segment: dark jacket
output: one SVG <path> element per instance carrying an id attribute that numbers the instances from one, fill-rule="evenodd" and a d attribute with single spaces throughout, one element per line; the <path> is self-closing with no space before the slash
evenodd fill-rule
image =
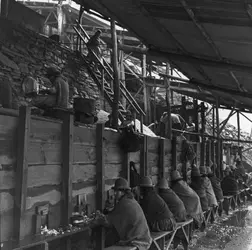
<path id="1" fill-rule="evenodd" d="M 151 191 L 145 193 L 142 200 L 140 202 L 141 206 L 143 210 L 149 226 L 151 231 L 160 231 L 155 229 L 157 227 L 153 228 L 153 225 L 156 225 L 157 223 L 161 225 L 165 221 L 169 222 L 172 220 L 175 222 L 173 215 L 169 209 L 165 202 L 155 191 L 156 190 L 149 190 Z"/>
<path id="2" fill-rule="evenodd" d="M 112 212 L 107 215 L 107 220 L 109 224 L 114 227 L 117 232 L 120 239 L 119 244 L 122 245 L 132 245 L 137 247 L 142 250 L 145 249 L 147 250 L 150 247 L 152 239 L 151 238 L 150 233 L 146 219 L 144 215 L 143 211 L 138 203 L 134 198 L 125 195 L 117 204 Z"/>
<path id="3" fill-rule="evenodd" d="M 186 220 L 186 209 L 185 209 L 183 201 L 180 199 L 172 189 L 159 189 L 159 194 L 161 198 L 165 201 L 168 207 L 173 214 L 177 222 L 182 222 Z"/>
<path id="4" fill-rule="evenodd" d="M 223 200 L 223 192 L 221 187 L 221 183 L 219 179 L 220 178 L 218 178 L 215 176 L 211 176 L 213 175 L 209 176 L 209 178 L 211 182 L 213 188 L 217 201 L 219 201 Z"/>
<path id="5" fill-rule="evenodd" d="M 236 180 L 233 176 L 229 175 L 225 177 L 224 178 L 221 183 L 221 187 L 223 191 L 223 195 L 225 196 L 229 196 L 237 194 L 238 190 L 238 184 Z"/>
<path id="6" fill-rule="evenodd" d="M 195 178 L 197 177 L 192 177 L 191 182 L 191 188 L 196 192 L 200 199 L 202 210 L 204 211 L 208 210 L 208 200 L 205 188 L 204 189 L 203 183 L 201 177 Z"/>

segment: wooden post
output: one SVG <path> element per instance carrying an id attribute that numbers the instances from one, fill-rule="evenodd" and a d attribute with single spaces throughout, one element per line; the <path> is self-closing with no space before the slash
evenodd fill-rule
<path id="1" fill-rule="evenodd" d="M 216 123 L 217 139 L 217 143 L 216 158 L 217 160 L 216 161 L 218 169 L 218 172 L 219 176 L 217 177 L 220 177 L 220 173 L 221 159 L 221 146 L 220 137 L 219 116 L 219 101 L 217 98 L 216 103 Z"/>
<path id="2" fill-rule="evenodd" d="M 63 17 L 64 13 L 62 9 L 62 1 L 59 1 L 58 5 L 57 6 L 57 15 L 58 31 L 58 35 L 61 37 L 63 33 Z"/>
<path id="3" fill-rule="evenodd" d="M 21 237 L 21 233 L 22 227 L 21 223 L 25 214 L 26 207 L 27 187 L 28 164 L 27 159 L 29 145 L 30 139 L 30 135 L 31 111 L 29 107 L 22 106 L 19 111 L 18 131 L 17 138 L 17 159 L 15 183 L 14 207 L 14 239 L 17 244 Z"/>
<path id="4" fill-rule="evenodd" d="M 122 51 L 118 52 L 120 53 L 120 61 L 119 59 L 120 67 L 120 78 L 121 82 L 125 85 L 123 86 L 126 86 L 125 77 L 124 59 L 124 52 Z M 126 108 L 126 99 L 122 94 L 122 100 L 121 102 L 124 108 Z"/>
<path id="5" fill-rule="evenodd" d="M 211 142 L 209 139 L 208 142 L 206 144 L 206 164 L 204 165 L 209 166 L 210 166 L 211 152 Z"/>
<path id="6" fill-rule="evenodd" d="M 212 113 L 212 125 L 213 135 L 215 138 L 215 109 L 213 106 Z"/>
<path id="7" fill-rule="evenodd" d="M 113 100 L 112 117 L 112 124 L 113 128 L 117 129 L 118 127 L 118 111 L 119 107 L 120 89 L 119 73 L 118 66 L 118 57 L 117 38 L 115 21 L 113 20 L 111 20 L 111 33 L 113 48 L 113 64 L 114 80 L 113 84 L 114 96 Z"/>
<path id="8" fill-rule="evenodd" d="M 214 165 L 216 163 L 215 150 L 215 143 L 214 139 L 211 143 L 211 159 Z M 214 174 L 215 176 L 215 171 Z"/>
<path id="9" fill-rule="evenodd" d="M 205 117 L 204 106 L 204 102 L 201 102 L 201 139 L 202 137 L 201 146 L 200 161 L 200 165 L 203 166 L 205 165 L 205 135 L 204 137 L 205 131 Z"/>
<path id="10" fill-rule="evenodd" d="M 173 136 L 172 141 L 172 170 L 176 170 L 177 168 L 177 137 L 175 136 Z"/>
<path id="11" fill-rule="evenodd" d="M 130 183 L 130 174 L 129 159 L 129 153 L 125 153 L 124 156 L 124 161 L 123 165 L 124 173 L 123 173 L 126 180 Z"/>
<path id="12" fill-rule="evenodd" d="M 97 124 L 96 129 L 96 178 L 97 182 L 96 199 L 96 209 L 102 211 L 103 211 L 104 205 L 105 184 L 105 173 L 104 144 L 104 124 Z M 104 231 L 102 227 L 101 227 L 97 229 L 97 233 L 96 237 L 97 237 L 95 250 L 102 250 L 104 249 L 105 237 Z"/>
<path id="13" fill-rule="evenodd" d="M 164 161 L 165 153 L 165 139 L 159 139 L 159 177 L 160 179 L 165 177 L 165 165 Z"/>
<path id="14" fill-rule="evenodd" d="M 72 191 L 73 159 L 73 138 L 74 120 L 74 116 L 71 114 L 67 113 L 63 115 L 62 142 L 62 191 L 63 203 L 62 224 L 64 225 L 68 225 L 70 221 L 70 217 L 72 216 Z"/>
<path id="15" fill-rule="evenodd" d="M 145 170 L 147 170 L 146 166 L 147 164 L 146 160 L 147 148 L 147 137 L 148 136 L 144 135 L 143 140 L 143 144 L 141 145 L 140 158 L 140 176 L 142 177 L 147 175 L 147 171 Z"/>
<path id="16" fill-rule="evenodd" d="M 148 124 L 149 122 L 149 118 L 148 101 L 149 101 L 148 98 L 148 94 L 147 87 L 145 82 L 146 74 L 146 56 L 145 53 L 142 57 L 142 71 L 143 83 L 143 87 L 144 103 L 144 111 L 146 115 L 145 118 L 145 123 Z"/>
<path id="17" fill-rule="evenodd" d="M 165 137 L 169 139 L 172 139 L 172 130 L 171 117 L 171 113 L 170 96 L 170 80 L 166 77 L 164 78 L 166 90 L 166 98 L 167 112 L 168 118 L 169 118 L 165 127 L 166 132 Z M 166 75 L 170 74 L 169 73 L 170 66 L 167 62 L 166 67 Z"/>
<path id="18" fill-rule="evenodd" d="M 7 18 L 8 16 L 9 4 L 9 0 L 1 0 L 0 3 L 1 4 L 0 7 L 0 11 L 1 17 Z"/>
<path id="19" fill-rule="evenodd" d="M 223 141 L 224 140 L 220 139 L 220 152 L 219 150 L 220 158 L 219 170 L 220 176 L 219 174 L 220 178 L 223 178 L 223 170 L 222 172 L 223 166 Z"/>
<path id="20" fill-rule="evenodd" d="M 193 103 L 195 115 L 195 122 L 194 120 L 195 126 L 195 130 L 198 134 L 199 130 L 199 126 L 198 111 L 198 104 L 196 99 L 194 99 Z"/>
<path id="21" fill-rule="evenodd" d="M 240 120 L 239 111 L 237 111 L 237 121 L 238 135 L 238 147 L 240 144 Z"/>

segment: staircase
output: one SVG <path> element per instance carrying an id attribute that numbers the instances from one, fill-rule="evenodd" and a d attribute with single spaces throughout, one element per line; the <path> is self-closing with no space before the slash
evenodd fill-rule
<path id="1" fill-rule="evenodd" d="M 110 84 L 113 80 L 113 70 L 104 58 L 100 60 L 93 51 L 90 52 L 94 55 L 97 60 L 96 65 L 99 70 L 94 70 L 95 64 L 90 62 L 85 55 L 81 53 L 82 58 L 85 65 L 89 73 L 96 83 L 100 89 L 100 90 L 104 92 L 104 96 L 112 108 L 113 103 L 114 95 L 113 89 L 111 88 Z M 133 108 L 135 112 L 141 116 L 145 116 L 145 113 L 138 104 L 134 98 L 130 93 L 125 86 L 121 80 L 120 82 L 120 91 L 126 99 L 129 104 Z M 86 32 L 80 24 L 76 20 L 76 27 L 73 27 L 80 41 L 86 45 L 87 42 L 90 38 Z M 119 118 L 122 122 L 125 118 L 126 110 L 123 106 L 121 102 L 119 102 Z"/>

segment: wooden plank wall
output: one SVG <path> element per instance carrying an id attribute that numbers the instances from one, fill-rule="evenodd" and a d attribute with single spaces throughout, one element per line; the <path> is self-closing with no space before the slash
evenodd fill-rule
<path id="1" fill-rule="evenodd" d="M 62 213 L 64 213 L 62 198 L 62 167 L 63 155 L 62 144 L 64 136 L 68 136 L 63 133 L 63 123 L 59 122 L 38 120 L 33 117 L 30 121 L 30 127 L 27 159 L 28 165 L 27 192 L 25 212 L 21 222 L 20 238 L 35 234 L 34 221 L 37 206 L 50 203 L 49 224 L 49 228 L 58 228 L 61 222 Z M 12 238 L 14 229 L 13 224 L 16 158 L 17 146 L 17 130 L 19 118 L 0 115 L 0 215 L 0 241 L 5 242 Z M 90 205 L 90 210 L 94 212 L 96 205 L 96 145 L 96 128 L 78 127 L 74 126 L 73 131 L 73 140 L 68 140 L 72 144 L 73 159 L 69 167 L 72 167 L 72 188 L 73 208 L 75 205 L 76 197 L 79 195 L 84 203 Z M 140 172 L 140 152 L 130 153 L 125 157 L 118 144 L 119 134 L 111 130 L 104 129 L 103 137 L 105 170 L 105 191 L 111 188 L 116 178 L 124 176 L 126 172 L 123 168 L 131 161 L 135 162 L 137 170 Z M 171 169 L 171 141 L 152 137 L 147 137 L 147 173 L 152 176 L 154 184 L 158 181 L 158 177 L 164 173 L 165 178 L 169 178 L 169 173 Z M 178 151 L 177 158 L 177 164 L 181 163 L 180 155 L 182 142 L 178 140 L 176 147 Z M 128 161 L 125 165 L 125 160 Z"/>

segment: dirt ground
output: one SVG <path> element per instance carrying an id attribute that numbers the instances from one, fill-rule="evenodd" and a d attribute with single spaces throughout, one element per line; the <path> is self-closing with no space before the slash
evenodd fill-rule
<path id="1" fill-rule="evenodd" d="M 224 215 L 219 219 L 218 218 L 214 224 L 210 224 L 205 232 L 196 232 L 194 235 L 189 249 L 192 250 L 252 250 L 252 202 L 243 207 L 233 212 L 228 216 Z"/>

